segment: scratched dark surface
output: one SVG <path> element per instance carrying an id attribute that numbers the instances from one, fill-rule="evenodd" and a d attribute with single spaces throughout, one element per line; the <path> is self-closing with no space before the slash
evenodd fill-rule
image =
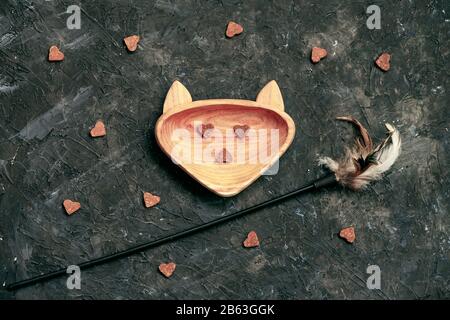
<path id="1" fill-rule="evenodd" d="M 391 122 L 400 129 L 403 140 L 402 156 L 383 180 L 362 193 L 354 193 L 337 187 L 298 197 L 223 226 L 153 250 L 83 272 L 81 290 L 66 290 L 65 277 L 14 292 L 0 289 L 0 298 L 25 299 L 201 299 L 205 298 L 234 299 L 411 299 L 450 298 L 449 131 L 449 58 L 450 6 L 448 1 L 375 1 L 381 8 L 382 30 L 368 30 L 365 10 L 373 1 L 178 1 L 160 0 L 86 1 L 2 0 L 0 6 L 0 285 L 91 259 L 213 219 L 294 189 L 325 173 L 316 163 L 318 155 L 340 156 L 346 143 L 352 142 L 354 132 L 348 124 L 335 122 L 334 116 L 351 114 L 363 121 L 377 142 L 384 138 L 384 122 Z M 277 80 L 284 96 L 286 108 L 298 129 L 293 144 L 281 160 L 279 174 L 261 178 L 236 197 L 223 199 L 203 189 L 162 155 L 152 133 L 167 91 L 174 79 L 182 81 L 195 99 L 220 98 L 254 99 L 259 90 L 271 79 Z M 71 4 L 82 5 L 82 30 L 66 29 L 67 8 Z M 381 291 L 366 288 L 366 267 L 375 264 L 381 268 Z M 382 50 L 392 53 L 392 69 L 384 74 L 372 62 Z M 244 25 L 245 32 L 234 39 L 225 39 L 224 28 L 230 18 Z M 327 48 L 330 56 L 315 66 L 309 62 L 310 48 L 316 44 Z M 127 54 L 121 39 L 128 34 L 141 34 L 142 40 L 136 53 Z M 48 47 L 57 43 L 67 57 L 63 63 L 53 64 L 46 62 Z M 108 135 L 102 139 L 91 139 L 87 133 L 98 118 L 107 124 Z M 144 189 L 162 196 L 160 206 L 146 210 L 141 202 Z M 262 243 L 259 248 L 247 250 L 240 245 L 249 230 L 256 230 Z M 79 199 L 83 209 L 69 218 L 60 205 L 65 198 Z M 341 228 L 354 224 L 358 240 L 351 246 L 336 236 Z M 156 270 L 160 262 L 175 261 L 178 265 L 173 277 L 167 280 Z"/>

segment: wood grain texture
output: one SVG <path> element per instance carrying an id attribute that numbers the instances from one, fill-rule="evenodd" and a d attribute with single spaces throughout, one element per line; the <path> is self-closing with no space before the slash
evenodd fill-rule
<path id="1" fill-rule="evenodd" d="M 168 92 L 164 103 L 163 109 L 163 113 L 164 113 L 175 107 L 188 103 L 192 102 L 192 98 L 188 90 L 178 81 L 174 81 L 174 82 Z"/>
<path id="2" fill-rule="evenodd" d="M 177 164 L 186 172 L 205 187 L 218 195 L 225 197 L 234 196 L 246 188 L 274 164 L 287 149 L 292 142 L 295 132 L 295 124 L 289 115 L 283 111 L 283 102 L 281 93 L 275 81 L 271 81 L 261 92 L 258 96 L 259 102 L 245 100 L 225 99 L 203 100 L 189 103 L 187 97 L 191 95 L 184 86 L 177 82 L 172 85 L 167 96 L 168 101 L 164 102 L 164 112 L 156 124 L 155 131 L 156 138 L 161 149 Z M 212 137 L 203 138 L 196 128 L 202 124 L 213 124 Z M 224 148 L 231 154 L 232 160 L 228 163 L 220 163 L 216 161 L 218 152 Z M 233 126 L 250 126 L 248 132 L 245 137 L 241 138 L 234 133 Z"/>
<path id="3" fill-rule="evenodd" d="M 281 92 L 278 85 L 276 81 L 272 80 L 261 90 L 257 97 L 256 101 L 259 103 L 266 105 L 270 105 L 276 107 L 280 110 L 284 111 L 284 103 Z"/>

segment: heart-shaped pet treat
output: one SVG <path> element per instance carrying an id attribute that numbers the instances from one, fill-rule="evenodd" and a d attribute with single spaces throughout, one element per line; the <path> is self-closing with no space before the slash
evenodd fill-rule
<path id="1" fill-rule="evenodd" d="M 60 51 L 58 47 L 54 45 L 50 47 L 49 52 L 48 59 L 50 62 L 54 62 L 63 61 L 64 59 L 64 53 Z"/>
<path id="2" fill-rule="evenodd" d="M 97 121 L 95 125 L 91 130 L 90 133 L 91 137 L 102 137 L 106 135 L 106 129 L 104 123 L 101 121 Z"/>
<path id="3" fill-rule="evenodd" d="M 225 148 L 221 149 L 216 156 L 216 160 L 215 158 L 216 163 L 231 163 L 233 158 L 229 151 Z"/>
<path id="4" fill-rule="evenodd" d="M 235 125 L 233 128 L 234 133 L 239 139 L 243 139 L 246 135 L 247 131 L 249 130 L 249 126 L 247 125 Z"/>
<path id="5" fill-rule="evenodd" d="M 275 81 L 269 82 L 258 94 L 256 101 L 245 100 L 219 99 L 193 101 L 189 92 L 180 82 L 175 81 L 169 91 L 164 104 L 162 116 L 158 119 L 155 129 L 156 139 L 159 145 L 173 163 L 179 166 L 193 178 L 213 192 L 221 196 L 227 197 L 235 195 L 247 187 L 276 163 L 293 141 L 295 130 L 293 119 L 284 110 L 284 104 L 280 90 Z"/>
<path id="6" fill-rule="evenodd" d="M 390 58 L 391 58 L 390 54 L 386 53 L 382 53 L 376 60 L 375 62 L 378 67 L 382 70 L 384 71 L 388 71 L 390 68 Z"/>
<path id="7" fill-rule="evenodd" d="M 71 215 L 80 209 L 81 207 L 80 203 L 78 202 L 67 199 L 65 201 L 64 199 L 63 205 L 65 210 L 68 215 Z"/>
<path id="8" fill-rule="evenodd" d="M 148 208 L 152 207 L 156 205 L 160 202 L 160 197 L 156 195 L 154 195 L 148 192 L 144 192 L 143 196 L 144 202 L 145 207 Z"/>
<path id="9" fill-rule="evenodd" d="M 174 272 L 176 268 L 176 264 L 172 262 L 168 263 L 164 263 L 160 264 L 159 269 L 159 270 L 164 276 L 168 278 L 171 277 Z"/>
<path id="10" fill-rule="evenodd" d="M 346 227 L 340 231 L 339 236 L 344 239 L 349 243 L 353 243 L 354 242 L 356 238 L 355 231 L 354 227 Z"/>
<path id="11" fill-rule="evenodd" d="M 136 51 L 138 44 L 140 40 L 140 37 L 136 35 L 131 35 L 133 36 L 129 36 L 125 38 L 124 37 L 124 42 L 128 50 L 128 51 L 132 52 Z"/>
<path id="12" fill-rule="evenodd" d="M 327 56 L 327 52 L 325 49 L 318 47 L 313 47 L 311 53 L 311 61 L 314 63 L 318 63 L 319 61 Z"/>
<path id="13" fill-rule="evenodd" d="M 236 22 L 230 21 L 227 26 L 226 32 L 226 36 L 229 38 L 231 38 L 242 33 L 244 30 L 242 26 Z"/>
<path id="14" fill-rule="evenodd" d="M 206 139 L 212 136 L 213 135 L 214 125 L 210 123 L 206 123 L 208 124 L 201 124 L 197 126 L 197 131 L 201 137 Z"/>
<path id="15" fill-rule="evenodd" d="M 243 243 L 244 247 L 249 248 L 254 247 L 258 247 L 259 245 L 259 240 L 257 235 L 255 231 L 250 231 L 248 235 L 246 239 L 245 239 Z"/>

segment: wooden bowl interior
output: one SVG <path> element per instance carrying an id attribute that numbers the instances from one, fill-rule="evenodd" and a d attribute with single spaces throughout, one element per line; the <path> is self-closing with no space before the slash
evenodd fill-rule
<path id="1" fill-rule="evenodd" d="M 268 153 L 272 152 L 272 129 L 276 129 L 278 136 L 278 145 L 281 146 L 285 142 L 288 132 L 288 127 L 286 121 L 275 111 L 268 109 L 256 107 L 250 107 L 235 105 L 215 105 L 192 108 L 174 114 L 168 117 L 162 124 L 160 142 L 162 142 L 170 153 L 175 144 L 186 143 L 190 145 L 193 151 L 194 145 L 200 143 L 203 151 L 214 143 L 220 142 L 220 136 L 225 147 L 227 142 L 233 143 L 237 146 L 244 143 L 246 147 L 240 149 L 245 149 L 247 162 L 253 159 L 254 154 L 249 153 L 251 146 L 255 143 L 259 143 L 261 147 L 265 147 L 260 143 L 265 143 Z M 255 135 L 253 140 L 248 136 L 244 138 L 237 137 L 234 132 L 233 126 L 242 126 L 246 125 L 251 129 L 255 130 Z M 199 132 L 198 124 L 212 124 L 214 128 L 212 132 L 212 136 L 208 138 L 202 138 Z M 189 132 L 190 139 L 181 141 L 173 138 L 176 130 L 183 129 Z M 235 148 L 228 150 L 232 155 L 234 159 L 237 159 L 237 153 L 239 148 Z"/>

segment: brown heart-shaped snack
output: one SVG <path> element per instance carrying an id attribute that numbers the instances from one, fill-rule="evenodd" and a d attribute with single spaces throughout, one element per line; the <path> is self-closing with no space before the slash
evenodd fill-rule
<path id="1" fill-rule="evenodd" d="M 231 163 L 232 161 L 232 156 L 229 151 L 225 148 L 224 148 L 218 152 L 215 159 L 216 163 Z"/>
<path id="2" fill-rule="evenodd" d="M 143 196 L 144 202 L 145 207 L 148 208 L 152 207 L 156 205 L 160 202 L 160 197 L 156 195 L 154 195 L 148 192 L 144 192 Z"/>
<path id="3" fill-rule="evenodd" d="M 213 134 L 214 125 L 210 123 L 206 123 L 208 124 L 201 124 L 197 126 L 197 133 L 203 138 L 208 138 L 212 136 Z"/>
<path id="4" fill-rule="evenodd" d="M 354 227 L 346 227 L 340 231 L 339 236 L 344 239 L 349 243 L 353 243 L 355 241 L 356 237 Z"/>
<path id="5" fill-rule="evenodd" d="M 230 21 L 227 26 L 226 32 L 226 36 L 229 38 L 231 38 L 242 33 L 244 30 L 242 26 L 236 22 Z"/>
<path id="6" fill-rule="evenodd" d="M 314 63 L 318 63 L 319 61 L 327 56 L 327 52 L 325 49 L 318 47 L 313 47 L 311 53 L 311 61 Z"/>
<path id="7" fill-rule="evenodd" d="M 378 67 L 382 70 L 384 71 L 388 71 L 390 68 L 390 58 L 391 58 L 390 54 L 386 53 L 382 53 L 376 60 L 375 62 Z"/>
<path id="8" fill-rule="evenodd" d="M 255 231 L 250 231 L 248 235 L 244 242 L 243 243 L 244 247 L 249 248 L 254 247 L 258 247 L 259 245 L 259 240 L 257 235 Z"/>
<path id="9" fill-rule="evenodd" d="M 58 47 L 54 45 L 50 47 L 49 52 L 48 59 L 50 62 L 54 62 L 63 61 L 64 59 L 64 53 L 60 51 Z"/>
<path id="10" fill-rule="evenodd" d="M 124 37 L 124 42 L 128 50 L 128 51 L 132 52 L 136 51 L 138 43 L 139 43 L 140 39 L 140 37 L 136 35 L 131 35 L 133 36 L 129 36 L 125 38 Z"/>
<path id="11" fill-rule="evenodd" d="M 246 136 L 246 132 L 249 130 L 249 126 L 247 125 L 236 125 L 232 127 L 235 135 L 240 139 L 244 138 Z"/>
<path id="12" fill-rule="evenodd" d="M 64 199 L 63 205 L 65 210 L 68 215 L 71 215 L 77 211 L 81 208 L 81 206 L 79 202 L 71 201 L 73 200 L 66 199 L 65 201 Z"/>
<path id="13" fill-rule="evenodd" d="M 164 276 L 168 278 L 171 277 L 174 272 L 176 268 L 176 264 L 172 262 L 168 263 L 164 263 L 160 264 L 159 269 L 159 270 Z"/>
<path id="14" fill-rule="evenodd" d="M 99 121 L 96 122 L 95 126 L 91 129 L 90 133 L 91 137 L 102 137 L 106 135 L 106 130 L 105 126 L 103 122 L 99 120 Z"/>

